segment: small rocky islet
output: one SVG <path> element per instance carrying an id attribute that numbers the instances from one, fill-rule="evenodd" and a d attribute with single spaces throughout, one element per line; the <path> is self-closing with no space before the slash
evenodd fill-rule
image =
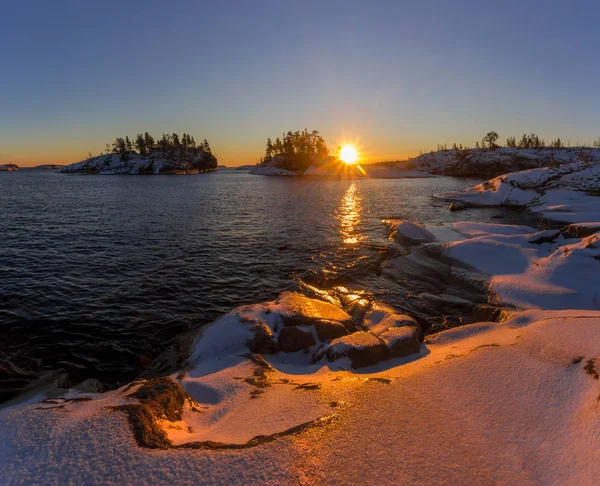
<path id="1" fill-rule="evenodd" d="M 147 132 L 139 135 L 132 142 L 129 137 L 117 138 L 112 147 L 107 144 L 106 153 L 96 156 L 90 156 L 85 160 L 62 167 L 58 172 L 67 173 L 95 174 L 104 175 L 168 175 L 195 174 L 216 171 L 218 162 L 211 149 L 207 140 L 197 144 L 193 136 L 184 133 L 180 139 L 179 134 L 164 134 L 156 142 L 153 136 Z"/>

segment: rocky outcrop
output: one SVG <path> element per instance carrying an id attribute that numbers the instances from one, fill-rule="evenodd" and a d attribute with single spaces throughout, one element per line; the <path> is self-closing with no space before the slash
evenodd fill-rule
<path id="1" fill-rule="evenodd" d="M 548 219 L 567 223 L 600 222 L 600 160 L 594 161 L 581 161 L 505 174 L 464 190 L 438 194 L 437 198 L 452 201 L 470 207 L 497 206 L 516 208 L 526 208 Z"/>
<path id="2" fill-rule="evenodd" d="M 408 356 L 412 354 L 419 353 L 420 349 L 419 332 L 418 328 L 411 326 L 406 326 L 402 327 L 392 327 L 380 334 L 379 339 L 383 341 L 387 348 L 387 358 L 399 358 Z"/>
<path id="3" fill-rule="evenodd" d="M 15 164 L 2 164 L 4 165 L 0 165 L 0 171 L 15 171 L 19 170 L 19 166 Z"/>
<path id="4" fill-rule="evenodd" d="M 158 449 L 168 449 L 172 444 L 163 430 L 157 424 L 157 420 L 166 419 L 173 422 L 182 420 L 184 404 L 186 396 L 181 386 L 168 377 L 154 379 L 145 383 L 137 390 L 129 395 L 129 398 L 136 399 L 139 403 L 115 407 L 115 409 L 126 413 L 136 441 L 140 446 Z"/>
<path id="5" fill-rule="evenodd" d="M 340 322 L 328 320 L 316 320 L 313 324 L 316 331 L 318 337 L 321 342 L 329 341 L 343 336 L 348 334 L 348 331 L 345 325 Z"/>
<path id="6" fill-rule="evenodd" d="M 370 332 L 360 331 L 340 338 L 333 341 L 327 349 L 326 356 L 329 361 L 334 361 L 340 358 L 348 357 L 353 368 L 357 369 L 373 365 L 388 359 L 388 350 L 386 344 L 380 339 Z"/>
<path id="7" fill-rule="evenodd" d="M 201 152 L 182 157 L 179 151 L 164 151 L 156 150 L 148 155 L 141 155 L 134 152 L 129 152 L 122 154 L 114 154 L 102 155 L 69 165 L 61 167 L 60 172 L 65 173 L 75 173 L 109 175 L 164 175 L 195 174 L 199 172 L 214 171 L 217 167 L 217 160 L 211 153 Z"/>
<path id="8" fill-rule="evenodd" d="M 398 170 L 416 170 L 440 175 L 470 177 L 494 177 L 511 172 L 558 165 L 580 161 L 589 162 L 600 162 L 600 149 L 575 147 L 571 148 L 544 148 L 532 149 L 505 148 L 489 149 L 442 150 L 421 155 L 408 161 L 399 163 L 394 167 Z"/>
<path id="9" fill-rule="evenodd" d="M 294 352 L 303 350 L 307 350 L 316 343 L 316 341 L 313 335 L 310 331 L 301 329 L 300 327 L 294 326 L 290 326 L 288 327 L 283 327 L 279 334 L 279 349 L 284 352 Z"/>
<path id="10" fill-rule="evenodd" d="M 380 303 L 372 303 L 367 299 L 350 293 L 333 298 L 331 302 L 309 297 L 298 292 L 283 292 L 276 301 L 241 307 L 231 312 L 203 330 L 196 345 L 196 354 L 191 359 L 228 354 L 245 354 L 249 352 L 264 355 L 299 352 L 307 355 L 306 364 L 324 359 L 333 360 L 343 357 L 348 357 L 353 368 L 368 366 L 392 357 L 405 356 L 407 352 L 419 352 L 420 327 L 415 319 L 408 315 L 396 313 L 393 308 Z M 392 331 L 397 328 L 408 331 Z"/>

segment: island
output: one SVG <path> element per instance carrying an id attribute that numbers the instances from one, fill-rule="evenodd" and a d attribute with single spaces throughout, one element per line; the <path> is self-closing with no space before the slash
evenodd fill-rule
<path id="1" fill-rule="evenodd" d="M 10 164 L 6 164 L 0 165 L 0 171 L 17 171 L 19 170 L 19 166 L 15 164 L 9 163 Z"/>
<path id="2" fill-rule="evenodd" d="M 354 162 L 344 162 L 340 156 L 331 155 L 325 141 L 316 129 L 309 132 L 306 128 L 304 130 L 293 132 L 289 131 L 276 138 L 274 142 L 268 138 L 264 155 L 255 166 L 251 167 L 249 173 L 255 175 L 278 176 L 351 176 L 362 177 L 366 176 L 365 170 Z"/>
<path id="3" fill-rule="evenodd" d="M 82 161 L 62 167 L 59 172 L 66 173 L 99 174 L 104 175 L 158 175 L 197 174 L 201 172 L 211 172 L 217 170 L 217 158 L 213 155 L 208 141 L 204 139 L 201 143 L 197 144 L 193 136 L 185 133 L 180 138 L 177 133 L 169 134 L 164 134 L 156 142 L 153 136 L 146 132 L 137 136 L 133 142 L 128 137 L 116 139 L 112 146 L 107 144 L 105 153 L 94 157 L 90 153 L 88 158 Z"/>
<path id="4" fill-rule="evenodd" d="M 57 171 L 61 169 L 65 165 L 55 164 L 44 164 L 40 165 L 31 167 L 22 167 L 21 170 L 36 171 Z"/>
<path id="5" fill-rule="evenodd" d="M 513 137 L 508 137 L 503 148 L 497 144 L 498 135 L 494 130 L 484 136 L 481 142 L 476 142 L 474 149 L 455 144 L 449 149 L 444 145 L 438 145 L 438 149 L 429 153 L 423 153 L 416 157 L 399 163 L 394 166 L 394 170 L 415 170 L 437 175 L 464 177 L 494 177 L 511 172 L 543 167 L 553 167 L 566 163 L 579 162 L 600 162 L 600 147 L 596 144 L 592 147 L 577 146 L 573 147 L 564 144 L 559 137 L 548 144 L 535 133 L 524 133 L 518 141 Z"/>

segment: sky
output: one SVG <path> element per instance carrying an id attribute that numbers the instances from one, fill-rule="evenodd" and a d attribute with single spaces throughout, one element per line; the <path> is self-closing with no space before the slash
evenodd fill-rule
<path id="1" fill-rule="evenodd" d="M 232 166 L 255 163 L 263 153 L 267 137 L 275 137 L 288 130 L 318 129 L 331 149 L 344 141 L 357 143 L 365 160 L 403 159 L 443 144 L 462 143 L 472 146 L 492 129 L 499 133 L 500 140 L 534 130 L 547 141 L 559 135 L 564 141 L 591 143 L 600 137 L 600 31 L 598 27 L 599 1 L 426 1 L 379 0 L 179 1 L 3 0 L 0 10 L 0 163 L 12 162 L 24 166 L 51 163 L 68 164 L 100 152 L 117 137 L 139 133 L 188 132 L 198 140 L 207 138 L 220 164 Z"/>

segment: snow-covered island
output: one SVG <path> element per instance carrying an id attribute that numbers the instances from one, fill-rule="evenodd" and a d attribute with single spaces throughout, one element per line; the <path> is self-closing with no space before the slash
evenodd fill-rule
<path id="1" fill-rule="evenodd" d="M 499 148 L 449 149 L 423 154 L 410 160 L 398 163 L 393 169 L 398 170 L 416 170 L 432 174 L 465 177 L 493 177 L 511 172 L 535 168 L 556 166 L 561 164 L 581 161 L 588 162 L 600 162 L 600 148 L 579 147 L 555 148 L 548 147 L 536 148 L 498 147 Z"/>
<path id="2" fill-rule="evenodd" d="M 61 169 L 65 165 L 55 164 L 43 164 L 41 165 L 29 167 L 22 167 L 21 170 L 38 171 L 57 171 Z"/>
<path id="3" fill-rule="evenodd" d="M 217 158 L 213 155 L 206 138 L 201 144 L 196 144 L 195 139 L 185 132 L 181 138 L 175 133 L 167 135 L 163 134 L 161 139 L 155 141 L 153 137 L 146 132 L 137 136 L 134 142 L 130 141 L 128 137 L 122 138 L 117 138 L 111 149 L 107 144 L 107 153 L 65 166 L 59 170 L 63 173 L 74 173 L 112 175 L 122 174 L 135 175 L 151 175 L 193 174 L 217 170 Z"/>
<path id="4" fill-rule="evenodd" d="M 311 132 L 305 129 L 302 131 L 288 132 L 273 142 L 268 138 L 265 153 L 258 164 L 251 166 L 249 173 L 254 175 L 275 176 L 363 177 L 386 178 L 433 177 L 426 172 L 392 167 L 370 166 L 362 166 L 352 163 L 346 163 L 339 158 L 331 155 L 324 140 L 315 129 Z"/>
<path id="5" fill-rule="evenodd" d="M 0 171 L 15 171 L 19 170 L 19 166 L 15 164 L 10 163 L 8 164 L 4 164 L 0 165 Z"/>

